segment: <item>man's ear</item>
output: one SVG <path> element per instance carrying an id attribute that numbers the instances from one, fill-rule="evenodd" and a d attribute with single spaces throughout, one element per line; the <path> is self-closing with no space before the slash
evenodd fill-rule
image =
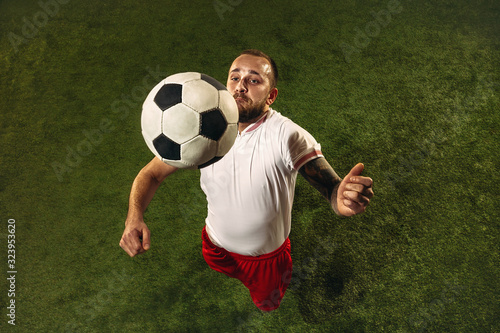
<path id="1" fill-rule="evenodd" d="M 272 88 L 270 92 L 266 101 L 266 104 L 270 106 L 272 104 L 273 104 L 276 99 L 278 94 L 278 89 L 276 88 Z"/>

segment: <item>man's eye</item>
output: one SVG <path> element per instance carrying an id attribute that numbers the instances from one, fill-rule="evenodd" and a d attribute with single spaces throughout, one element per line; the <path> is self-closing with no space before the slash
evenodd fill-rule
<path id="1" fill-rule="evenodd" d="M 232 81 L 236 81 L 239 79 L 236 77 L 231 78 Z"/>

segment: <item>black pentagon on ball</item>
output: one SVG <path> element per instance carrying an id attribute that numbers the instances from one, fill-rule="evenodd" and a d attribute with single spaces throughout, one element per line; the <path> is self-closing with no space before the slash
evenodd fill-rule
<path id="1" fill-rule="evenodd" d="M 163 134 L 161 134 L 153 140 L 153 144 L 156 150 L 161 157 L 165 159 L 172 160 L 181 160 L 181 148 L 179 144 L 171 140 Z"/>
<path id="2" fill-rule="evenodd" d="M 154 101 L 162 111 L 163 111 L 181 102 L 182 102 L 182 84 L 176 84 L 170 83 L 161 87 L 154 97 Z"/>
<path id="3" fill-rule="evenodd" d="M 220 109 L 217 108 L 201 113 L 201 123 L 200 134 L 203 136 L 213 140 L 218 141 L 222 136 L 226 130 L 227 126 L 227 123 Z"/>
<path id="4" fill-rule="evenodd" d="M 205 74 L 201 74 L 201 79 L 205 81 L 210 84 L 218 90 L 227 90 L 225 86 L 221 83 L 215 79 Z"/>

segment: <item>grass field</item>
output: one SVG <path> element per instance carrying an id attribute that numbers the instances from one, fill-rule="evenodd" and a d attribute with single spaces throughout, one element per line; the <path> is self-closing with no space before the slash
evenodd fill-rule
<path id="1" fill-rule="evenodd" d="M 1 255 L 0 332 L 500 332 L 499 124 L 500 120 L 500 2 L 493 0 L 463 0 L 299 1 L 291 0 L 129 1 L 62 0 L 0 1 L 0 251 Z M 201 234 L 207 205 L 199 186 L 199 171 L 191 170 L 176 173 L 162 185 L 145 215 L 153 236 L 149 253 L 131 259 L 118 245 L 126 215 L 130 186 L 137 173 L 152 157 L 140 134 L 141 103 L 149 90 L 165 75 L 186 71 L 204 72 L 225 83 L 228 68 L 235 56 L 245 48 L 259 48 L 274 57 L 280 69 L 279 95 L 274 108 L 311 132 L 321 144 L 323 153 L 342 177 L 358 162 L 366 164 L 365 174 L 374 179 L 376 196 L 365 215 L 347 219 L 336 217 L 318 193 L 299 176 L 291 232 L 294 278 L 279 310 L 265 315 L 255 308 L 244 285 L 210 269 L 201 257 Z M 15 267 L 8 268 L 8 247 L 9 223 L 15 226 Z M 15 326 L 9 323 L 9 305 L 15 300 Z M 8 279 L 15 268 L 15 283 Z"/>

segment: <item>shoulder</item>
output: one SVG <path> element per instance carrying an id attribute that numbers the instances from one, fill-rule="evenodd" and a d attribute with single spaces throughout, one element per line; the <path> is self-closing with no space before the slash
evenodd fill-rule
<path id="1" fill-rule="evenodd" d="M 278 133 L 280 138 L 285 140 L 289 142 L 293 142 L 297 140 L 301 140 L 304 138 L 313 139 L 312 135 L 305 129 L 289 118 L 274 110 L 270 109 L 270 113 L 268 117 L 269 122 L 268 126 L 272 128 L 277 133 Z"/>
<path id="2" fill-rule="evenodd" d="M 275 110 L 270 108 L 269 113 L 266 120 L 266 127 L 270 130 L 281 136 L 279 137 L 288 137 L 297 135 L 299 133 L 306 132 L 304 129 L 289 118 L 283 115 L 279 112 Z"/>
<path id="3" fill-rule="evenodd" d="M 294 169 L 297 170 L 307 162 L 322 155 L 321 151 L 321 147 L 311 134 L 290 119 L 273 110 L 273 112 L 268 115 L 269 124 L 268 125 L 273 134 L 273 145 L 277 146 L 283 159 L 290 170 Z"/>

